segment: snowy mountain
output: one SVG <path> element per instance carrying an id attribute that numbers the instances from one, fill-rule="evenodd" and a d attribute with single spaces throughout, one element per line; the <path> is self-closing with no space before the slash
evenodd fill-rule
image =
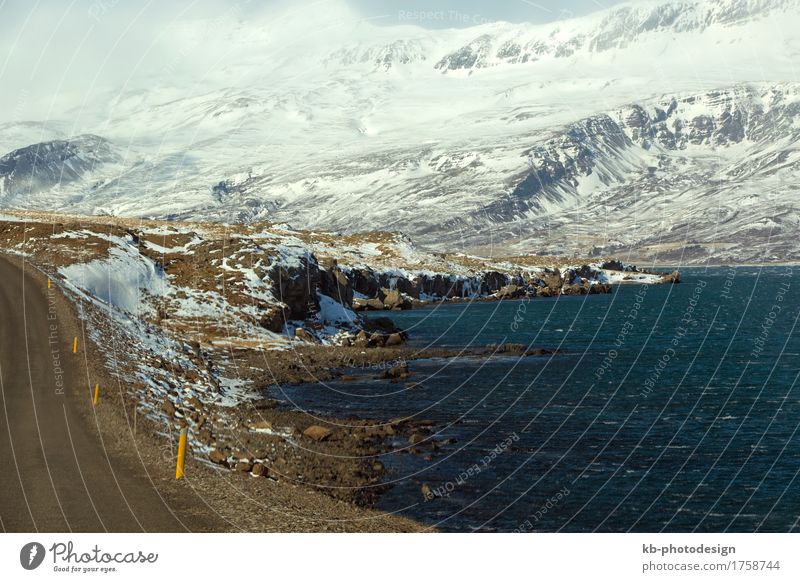
<path id="1" fill-rule="evenodd" d="M 583 17 L 542 25 L 490 23 L 464 29 L 430 30 L 414 26 L 378 26 L 360 18 L 345 5 L 329 2 L 262 19 L 240 15 L 213 21 L 183 21 L 172 25 L 158 49 L 159 61 L 145 62 L 123 86 L 109 84 L 73 98 L 63 95 L 63 112 L 23 122 L 0 118 L 0 184 L 4 207 L 51 209 L 80 213 L 232 221 L 281 220 L 302 228 L 343 231 L 400 230 L 427 246 L 492 254 L 524 253 L 565 254 L 593 252 L 664 261 L 758 261 L 798 259 L 796 196 L 800 94 L 795 65 L 800 49 L 800 0 L 691 0 L 624 4 Z"/>
<path id="2" fill-rule="evenodd" d="M 120 161 L 111 144 L 103 138 L 95 135 L 82 135 L 66 140 L 54 140 L 21 148 L 0 157 L 0 194 L 5 205 L 13 204 L 20 198 L 24 199 L 41 191 L 66 188 L 81 188 L 75 184 L 106 164 L 110 164 Z"/>

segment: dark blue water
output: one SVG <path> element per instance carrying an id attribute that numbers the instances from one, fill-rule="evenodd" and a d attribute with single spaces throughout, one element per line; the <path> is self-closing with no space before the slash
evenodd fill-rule
<path id="1" fill-rule="evenodd" d="M 674 286 L 620 286 L 610 295 L 450 305 L 392 315 L 419 346 L 480 347 L 490 343 L 512 342 L 559 349 L 557 356 L 496 356 L 486 359 L 471 357 L 410 362 L 412 377 L 405 383 L 369 380 L 289 388 L 285 395 L 298 406 L 335 415 L 350 414 L 373 418 L 408 416 L 436 421 L 433 440 L 457 439 L 433 452 L 431 458 L 399 451 L 382 456 L 394 485 L 378 506 L 451 531 L 791 531 L 800 520 L 800 390 L 796 387 L 800 365 L 800 335 L 796 327 L 800 304 L 800 286 L 787 267 L 683 270 L 684 283 Z M 427 501 L 420 490 L 423 484 L 443 494 Z"/>

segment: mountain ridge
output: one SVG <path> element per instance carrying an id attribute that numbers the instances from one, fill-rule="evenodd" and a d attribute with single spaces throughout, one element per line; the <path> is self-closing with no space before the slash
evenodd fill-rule
<path id="1" fill-rule="evenodd" d="M 489 23 L 466 29 L 427 30 L 410 25 L 379 27 L 333 7 L 329 26 L 291 39 L 292 26 L 272 36 L 251 22 L 236 35 L 221 26 L 220 38 L 235 39 L 217 69 L 209 70 L 204 84 L 181 88 L 180 66 L 155 72 L 167 82 L 148 91 L 136 89 L 96 94 L 103 103 L 68 122 L 49 119 L 39 125 L 4 124 L 5 150 L 48 147 L 68 134 L 96 134 L 114 147 L 112 156 L 88 165 L 80 178 L 42 185 L 3 198 L 2 206 L 143 217 L 241 222 L 271 220 L 336 231 L 402 230 L 430 248 L 455 250 L 496 245 L 521 253 L 581 253 L 661 248 L 653 241 L 681 242 L 674 217 L 683 216 L 697 252 L 689 260 L 777 260 L 798 255 L 787 234 L 798 222 L 792 200 L 798 135 L 798 109 L 793 57 L 800 55 L 798 0 L 702 1 L 613 6 L 604 12 L 544 25 Z M 512 50 L 498 60 L 496 50 L 516 34 L 538 35 L 543 31 L 556 42 L 533 61 Z M 488 34 L 491 47 L 483 67 L 477 58 L 466 68 L 437 68 L 444 58 Z M 555 45 L 564 41 L 576 50 L 559 56 Z M 41 171 L 59 177 L 57 160 Z M 594 42 L 610 30 L 617 43 Z M 294 14 L 292 27 L 302 26 L 302 15 Z M 183 37 L 198 29 L 185 22 Z M 768 218 L 773 226 L 755 228 Z M 734 241 L 744 227 L 744 242 Z"/>

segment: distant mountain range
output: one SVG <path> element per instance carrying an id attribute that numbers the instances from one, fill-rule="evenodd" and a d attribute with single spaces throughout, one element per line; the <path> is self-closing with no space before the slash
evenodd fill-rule
<path id="1" fill-rule="evenodd" d="M 208 36 L 209 22 L 186 21 L 172 27 L 184 50 L 163 67 L 144 71 L 127 86 L 92 90 L 86 104 L 42 120 L 0 121 L 0 182 L 0 206 L 147 217 L 236 221 L 273 220 L 304 228 L 342 231 L 397 230 L 432 248 L 493 254 L 611 254 L 662 263 L 791 261 L 800 258 L 798 201 L 800 120 L 800 93 L 796 65 L 800 51 L 800 0 L 702 1 L 623 4 L 588 16 L 542 25 L 491 23 L 464 29 L 430 30 L 414 26 L 378 26 L 361 20 L 343 5 L 329 2 L 312 13 L 299 11 L 266 20 L 233 19 Z"/>

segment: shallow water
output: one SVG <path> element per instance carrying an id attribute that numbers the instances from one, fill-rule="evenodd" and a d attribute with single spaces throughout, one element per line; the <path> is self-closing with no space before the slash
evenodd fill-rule
<path id="1" fill-rule="evenodd" d="M 800 288 L 787 267 L 747 269 L 684 269 L 684 283 L 674 286 L 620 286 L 610 295 L 450 305 L 391 314 L 419 346 L 480 347 L 492 343 L 511 342 L 559 349 L 555 356 L 433 359 L 409 362 L 413 376 L 406 385 L 373 380 L 290 387 L 280 396 L 298 407 L 327 414 L 386 418 L 406 416 L 437 421 L 436 440 L 455 438 L 457 442 L 440 448 L 431 460 L 399 451 L 382 457 L 396 486 L 381 498 L 379 508 L 395 511 L 450 531 L 788 531 L 796 527 L 800 513 L 800 435 L 800 395 L 796 385 L 800 366 L 797 324 Z M 445 494 L 427 502 L 419 489 L 424 484 Z"/>

